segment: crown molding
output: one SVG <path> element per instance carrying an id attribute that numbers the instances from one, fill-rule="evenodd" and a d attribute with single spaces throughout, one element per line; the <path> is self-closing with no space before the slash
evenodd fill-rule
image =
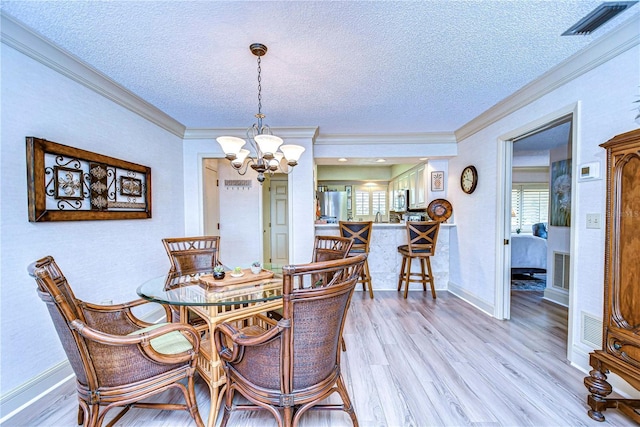
<path id="1" fill-rule="evenodd" d="M 220 136 L 234 136 L 242 138 L 246 138 L 247 134 L 247 128 L 226 127 L 224 128 L 187 128 L 185 129 L 183 138 L 186 140 L 191 139 L 214 139 Z M 316 139 L 318 132 L 318 127 L 271 127 L 271 131 L 276 135 L 282 138 L 299 138 Z"/>
<path id="2" fill-rule="evenodd" d="M 159 109 L 123 87 L 96 69 L 79 59 L 69 52 L 59 47 L 8 15 L 0 12 L 1 22 L 1 42 L 44 65 L 88 88 L 146 119 L 180 138 L 184 136 L 185 126 Z"/>
<path id="3" fill-rule="evenodd" d="M 484 112 L 454 132 L 458 141 L 465 139 L 479 131 L 573 80 L 632 48 L 640 43 L 640 13 L 637 13 L 617 28 L 606 34 L 581 51 L 573 55 Z"/>
<path id="4" fill-rule="evenodd" d="M 364 145 L 387 144 L 431 144 L 454 143 L 458 142 L 453 132 L 426 132 L 424 133 L 408 133 L 386 134 L 330 134 L 320 135 L 316 138 L 315 145 Z"/>

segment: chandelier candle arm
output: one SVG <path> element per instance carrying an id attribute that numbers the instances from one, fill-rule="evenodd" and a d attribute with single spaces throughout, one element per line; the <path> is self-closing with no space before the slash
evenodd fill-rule
<path id="1" fill-rule="evenodd" d="M 257 179 L 261 184 L 265 179 L 265 171 L 271 175 L 277 171 L 287 174 L 292 171 L 292 167 L 296 166 L 305 148 L 299 145 L 283 144 L 282 138 L 271 134 L 270 127 L 261 121 L 265 116 L 262 112 L 261 81 L 261 57 L 267 53 L 267 47 L 259 43 L 250 44 L 250 49 L 253 55 L 257 56 L 258 84 L 258 112 L 255 116 L 258 120 L 247 131 L 247 139 L 255 153 L 255 157 L 250 156 L 251 150 L 241 148 L 248 142 L 241 138 L 230 136 L 221 136 L 215 139 L 220 145 L 222 150 L 234 169 L 241 175 L 245 174 L 249 166 L 258 173 Z M 281 163 L 284 158 L 289 168 L 283 170 Z"/>

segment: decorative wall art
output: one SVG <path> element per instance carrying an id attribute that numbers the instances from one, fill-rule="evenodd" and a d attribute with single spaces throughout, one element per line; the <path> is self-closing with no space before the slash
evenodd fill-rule
<path id="1" fill-rule="evenodd" d="M 51 221 L 125 219 L 140 219 L 151 218 L 151 168 L 34 137 L 26 137 L 26 144 L 28 185 L 28 210 L 30 222 Z"/>
<path id="2" fill-rule="evenodd" d="M 345 188 L 347 195 L 347 210 L 352 210 L 352 186 L 350 185 L 345 186 Z"/>
<path id="3" fill-rule="evenodd" d="M 551 168 L 550 197 L 550 209 L 549 222 L 551 226 L 564 226 L 569 227 L 571 224 L 571 159 L 552 162 Z"/>
<path id="4" fill-rule="evenodd" d="M 432 172 L 431 173 L 431 191 L 444 191 L 444 171 L 434 171 Z"/>

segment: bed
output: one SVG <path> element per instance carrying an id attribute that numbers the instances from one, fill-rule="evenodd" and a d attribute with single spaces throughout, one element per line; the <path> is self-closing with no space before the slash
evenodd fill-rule
<path id="1" fill-rule="evenodd" d="M 547 255 L 547 240 L 543 238 L 531 235 L 519 234 L 513 234 L 511 237 L 511 270 L 512 274 L 525 274 L 546 273 Z"/>

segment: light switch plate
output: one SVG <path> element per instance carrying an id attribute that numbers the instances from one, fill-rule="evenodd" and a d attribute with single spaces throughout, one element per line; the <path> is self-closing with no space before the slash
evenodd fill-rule
<path id="1" fill-rule="evenodd" d="M 600 229 L 601 227 L 601 217 L 599 213 L 588 213 L 586 216 L 586 228 L 596 229 Z"/>

